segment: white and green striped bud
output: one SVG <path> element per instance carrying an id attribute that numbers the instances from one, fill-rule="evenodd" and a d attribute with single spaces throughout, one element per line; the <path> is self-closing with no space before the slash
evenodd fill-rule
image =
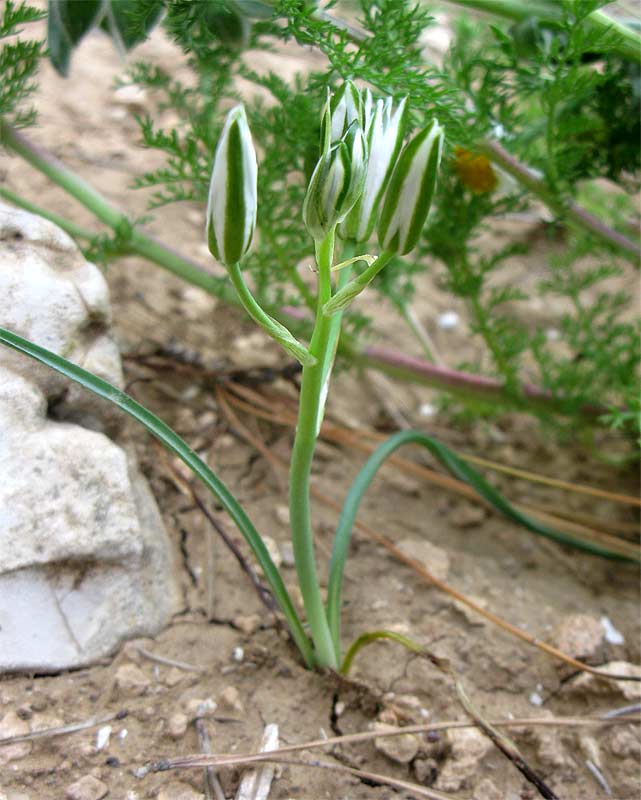
<path id="1" fill-rule="evenodd" d="M 339 227 L 339 235 L 344 239 L 352 239 L 358 242 L 364 242 L 369 239 L 375 226 L 379 204 L 401 148 L 406 125 L 407 113 L 406 98 L 403 98 L 394 112 L 391 98 L 379 99 L 374 107 L 371 94 L 368 89 L 364 105 L 365 134 L 368 147 L 368 162 L 363 191 L 357 203 Z"/>
<path id="2" fill-rule="evenodd" d="M 351 81 L 347 80 L 342 85 L 332 96 L 328 91 L 328 97 L 322 113 L 321 122 L 321 152 L 325 152 L 331 145 L 339 141 L 345 134 L 353 122 L 357 122 L 359 126 L 363 127 L 363 107 L 360 93 L 356 87 Z"/>
<path id="3" fill-rule="evenodd" d="M 367 158 L 367 148 L 365 138 L 359 125 L 354 120 L 340 140 L 322 153 L 310 180 L 303 206 L 303 218 L 308 231 L 317 242 L 324 239 L 331 229 L 347 215 L 361 194 L 365 177 Z"/>
<path id="4" fill-rule="evenodd" d="M 207 213 L 207 235 L 210 252 L 219 261 L 228 266 L 239 262 L 250 247 L 256 223 L 257 199 L 257 164 L 256 155 L 244 108 L 240 104 L 229 112 L 216 150 L 210 183 Z"/>
<path id="5" fill-rule="evenodd" d="M 409 253 L 416 245 L 427 217 L 434 192 L 443 148 L 444 130 L 435 119 L 431 124 L 416 135 L 413 140 L 406 145 L 400 155 L 388 184 L 382 205 L 377 229 L 379 244 L 384 251 L 401 255 Z"/>

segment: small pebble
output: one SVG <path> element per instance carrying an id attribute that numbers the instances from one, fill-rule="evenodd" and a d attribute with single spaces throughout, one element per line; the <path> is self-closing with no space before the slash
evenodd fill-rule
<path id="1" fill-rule="evenodd" d="M 600 617 L 600 622 L 603 628 L 606 641 L 611 644 L 616 645 L 623 645 L 625 642 L 625 638 L 614 626 L 610 619 L 606 615 Z"/>
<path id="2" fill-rule="evenodd" d="M 438 326 L 443 330 L 454 330 L 459 324 L 460 318 L 457 312 L 453 311 L 447 311 L 440 314 L 437 319 Z"/>
<path id="3" fill-rule="evenodd" d="M 206 698 L 191 698 L 186 701 L 185 706 L 185 710 L 189 718 L 193 719 L 197 717 L 202 718 L 213 716 L 217 710 L 218 706 L 212 697 L 208 697 Z"/>
<path id="4" fill-rule="evenodd" d="M 237 615 L 232 621 L 234 626 L 238 628 L 242 633 L 249 636 L 254 633 L 259 629 L 261 622 L 261 617 L 257 614 L 253 614 L 249 615 Z"/>
<path id="5" fill-rule="evenodd" d="M 438 412 L 438 408 L 434 405 L 430 403 L 422 403 L 419 407 L 418 412 L 420 417 L 427 418 L 431 418 L 435 416 Z"/>
<path id="6" fill-rule="evenodd" d="M 181 682 L 187 677 L 187 673 L 183 670 L 177 667 L 171 667 L 167 672 L 164 677 L 164 681 L 167 686 L 172 687 L 176 686 Z"/>
<path id="7" fill-rule="evenodd" d="M 227 686 L 221 693 L 219 697 L 219 701 L 221 708 L 225 708 L 240 713 L 244 712 L 244 707 L 242 703 L 238 689 L 233 686 Z"/>
<path id="8" fill-rule="evenodd" d="M 385 737 L 378 737 L 374 739 L 374 744 L 376 749 L 390 759 L 401 764 L 407 764 L 415 758 L 419 749 L 419 741 L 417 736 L 413 734 L 400 734 L 395 736 Z M 378 722 L 373 724 L 374 730 L 381 731 L 385 731 L 394 730 L 394 726 L 384 723 Z"/>
<path id="9" fill-rule="evenodd" d="M 283 525 L 288 526 L 290 521 L 290 516 L 288 506 L 280 504 L 275 507 L 274 512 L 277 521 Z"/>
<path id="10" fill-rule="evenodd" d="M 112 728 L 110 725 L 106 725 L 99 728 L 96 734 L 96 750 L 99 751 L 105 748 L 109 745 L 110 737 L 112 732 Z"/>
<path id="11" fill-rule="evenodd" d="M 282 566 L 286 568 L 291 568 L 295 566 L 295 563 L 292 543 L 288 541 L 281 544 L 280 549 L 282 561 Z"/>
<path id="12" fill-rule="evenodd" d="M 65 793 L 67 800 L 100 800 L 108 794 L 108 786 L 100 780 L 91 775 L 86 775 L 68 786 Z"/>
<path id="13" fill-rule="evenodd" d="M 486 519 L 486 510 L 481 506 L 469 503 L 461 505 L 453 511 L 450 518 L 452 523 L 458 527 L 464 529 L 475 527 L 481 524 Z"/>
<path id="14" fill-rule="evenodd" d="M 167 734 L 173 739 L 180 739 L 185 735 L 189 722 L 187 715 L 181 712 L 176 712 L 169 717 L 167 724 Z"/>
<path id="15" fill-rule="evenodd" d="M 128 84 L 120 87 L 114 91 L 113 97 L 114 101 L 120 105 L 135 111 L 143 111 L 147 102 L 147 95 L 144 88 L 136 84 Z"/>
<path id="16" fill-rule="evenodd" d="M 132 697 L 140 696 L 146 692 L 150 685 L 150 681 L 145 674 L 139 667 L 132 663 L 122 665 L 117 669 L 115 679 L 116 686 L 124 695 Z"/>

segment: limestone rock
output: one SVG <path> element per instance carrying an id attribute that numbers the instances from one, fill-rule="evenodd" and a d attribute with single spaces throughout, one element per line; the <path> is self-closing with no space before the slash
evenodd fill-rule
<path id="1" fill-rule="evenodd" d="M 0 486 L 0 671 L 52 671 L 85 665 L 111 653 L 125 637 L 156 633 L 168 620 L 175 604 L 168 542 L 155 502 L 131 455 L 105 434 L 118 435 L 122 422 L 113 407 L 36 362 L 5 347 L 0 347 L 0 470 L 5 477 Z M 50 222 L 0 204 L 0 325 L 61 354 L 119 387 L 123 381 L 119 353 L 109 331 L 110 313 L 107 286 L 98 268 L 86 262 L 70 238 Z"/>

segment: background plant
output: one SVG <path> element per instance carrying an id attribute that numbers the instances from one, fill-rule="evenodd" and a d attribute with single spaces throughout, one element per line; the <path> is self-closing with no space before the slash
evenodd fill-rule
<path id="1" fill-rule="evenodd" d="M 68 51 L 53 57 L 60 69 L 67 69 L 72 48 L 92 23 L 103 26 L 119 46 L 134 46 L 164 13 L 162 25 L 183 51 L 194 76 L 187 86 L 168 71 L 145 63 L 134 64 L 127 79 L 150 89 L 160 110 L 172 107 L 182 120 L 179 126 L 164 131 L 149 116 L 140 121 L 143 143 L 166 153 L 165 167 L 138 178 L 135 185 L 155 188 L 151 208 L 184 200 L 205 201 L 210 158 L 227 105 L 237 97 L 235 80 L 242 78 L 265 90 L 270 100 L 256 99 L 247 107 L 252 130 L 264 156 L 259 188 L 260 206 L 258 246 L 248 270 L 257 299 L 268 309 L 314 304 L 297 266 L 312 255 L 302 224 L 291 209 L 299 208 L 318 147 L 317 107 L 328 87 L 347 76 L 395 98 L 411 93 L 410 125 L 423 125 L 435 109 L 448 132 L 449 146 L 433 215 L 414 257 L 396 258 L 374 285 L 406 317 L 415 295 L 415 276 L 429 266 L 452 293 L 463 299 L 470 316 L 472 334 L 485 345 L 480 361 L 449 366 L 499 377 L 504 405 L 530 407 L 526 378 L 550 392 L 556 409 L 571 415 L 600 406 L 612 425 L 626 427 L 638 417 L 638 325 L 630 319 L 630 298 L 613 287 L 613 279 L 627 269 L 620 257 L 638 261 L 638 248 L 629 240 L 630 195 L 638 186 L 639 59 L 632 30 L 611 27 L 599 14 L 599 0 L 490 4 L 508 20 L 475 21 L 465 15 L 457 19 L 454 42 L 442 66 L 424 62 L 420 36 L 431 23 L 429 8 L 397 0 L 380 0 L 324 10 L 313 3 L 201 2 L 141 0 L 127 3 L 96 3 L 96 15 L 67 39 Z M 511 259 L 534 245 L 521 242 L 489 253 L 478 248 L 478 236 L 501 214 L 528 209 L 533 198 L 541 198 L 568 227 L 564 247 L 554 246 L 547 273 L 535 290 L 543 297 L 563 297 L 567 309 L 558 327 L 558 340 L 551 342 L 542 326 L 533 331 L 518 312 L 529 296 L 509 282 Z M 252 68 L 251 52 L 293 41 L 319 49 L 326 57 L 326 67 L 286 81 L 273 73 L 261 74 Z M 113 235 L 91 239 L 85 246 L 92 258 L 106 260 L 131 249 L 133 235 L 121 219 Z M 371 322 L 360 310 L 349 312 L 343 354 L 357 356 Z M 229 299 L 224 286 L 213 279 L 199 283 Z M 358 25 L 344 23 L 340 14 L 355 12 Z M 606 177 L 612 182 L 605 192 L 595 180 Z M 144 247 L 133 248 L 150 258 L 160 255 Z M 487 3 L 462 1 L 458 5 L 486 7 Z M 113 24 L 113 5 L 119 9 L 119 27 Z M 499 168 L 515 179 L 508 184 Z M 74 3 L 55 3 L 70 10 Z"/>

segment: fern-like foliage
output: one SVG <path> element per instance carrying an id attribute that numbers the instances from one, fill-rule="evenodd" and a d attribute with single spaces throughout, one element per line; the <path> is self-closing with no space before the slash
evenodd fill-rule
<path id="1" fill-rule="evenodd" d="M 236 99 L 239 80 L 252 87 L 245 97 L 250 126 L 260 154 L 258 232 L 246 267 L 259 300 L 267 306 L 314 305 L 304 273 L 314 253 L 299 215 L 307 181 L 318 155 L 319 113 L 327 89 L 349 77 L 381 94 L 410 97 L 410 126 L 421 125 L 436 115 L 445 126 L 448 140 L 433 210 L 420 246 L 410 257 L 394 259 L 375 281 L 375 288 L 403 313 L 414 298 L 414 275 L 429 267 L 437 272 L 446 287 L 465 302 L 472 332 L 485 346 L 479 363 L 454 365 L 499 376 L 518 404 L 523 381 L 539 381 L 572 412 L 593 398 L 612 408 L 612 425 L 627 423 L 639 383 L 637 326 L 628 318 L 631 297 L 613 289 L 612 256 L 597 242 L 572 237 L 562 255 L 555 253 L 538 290 L 544 301 L 552 295 L 563 300 L 569 310 L 557 324 L 557 341 L 519 312 L 531 298 L 510 282 L 513 260 L 532 245 L 518 242 L 490 249 L 480 244 L 482 234 L 504 215 L 529 209 L 529 196 L 475 156 L 475 147 L 483 137 L 498 137 L 513 154 L 540 171 L 560 206 L 581 192 L 614 227 L 628 224 L 630 207 L 621 191 L 611 203 L 592 178 L 608 176 L 625 188 L 635 187 L 639 169 L 638 126 L 639 83 L 635 67 L 614 53 L 615 35 L 594 31 L 586 16 L 601 4 L 596 0 L 567 1 L 558 22 L 493 26 L 461 16 L 455 23 L 453 43 L 442 65 L 426 63 L 421 43 L 423 32 L 433 22 L 428 8 L 403 0 L 361 0 L 357 34 L 331 17 L 340 10 L 292 0 L 272 3 L 275 14 L 238 18 L 239 2 L 165 0 L 165 28 L 187 57 L 194 76 L 189 85 L 175 79 L 169 70 L 138 63 L 129 78 L 151 89 L 160 110 L 171 109 L 180 123 L 164 130 L 149 117 L 141 121 L 143 143 L 166 153 L 165 165 L 137 180 L 139 186 L 155 187 L 152 205 L 188 200 L 205 203 L 213 154 L 225 112 Z M 323 53 L 325 66 L 287 79 L 251 66 L 246 51 L 269 50 L 294 41 Z M 361 335 L 369 320 L 353 311 L 347 316 L 352 335 Z M 584 266 L 586 254 L 605 263 L 589 270 Z M 460 159 L 482 171 L 479 184 Z M 156 7 L 156 0 L 139 0 L 143 12 L 146 4 Z"/>
<path id="2" fill-rule="evenodd" d="M 36 88 L 35 79 L 39 61 L 44 53 L 44 44 L 41 40 L 20 38 L 24 26 L 42 19 L 45 15 L 42 11 L 24 2 L 17 3 L 12 0 L 6 0 L 0 19 L 0 87 L 0 116 L 10 121 L 17 127 L 23 127 L 32 123 L 35 119 L 35 109 L 21 107 L 23 103 Z"/>

